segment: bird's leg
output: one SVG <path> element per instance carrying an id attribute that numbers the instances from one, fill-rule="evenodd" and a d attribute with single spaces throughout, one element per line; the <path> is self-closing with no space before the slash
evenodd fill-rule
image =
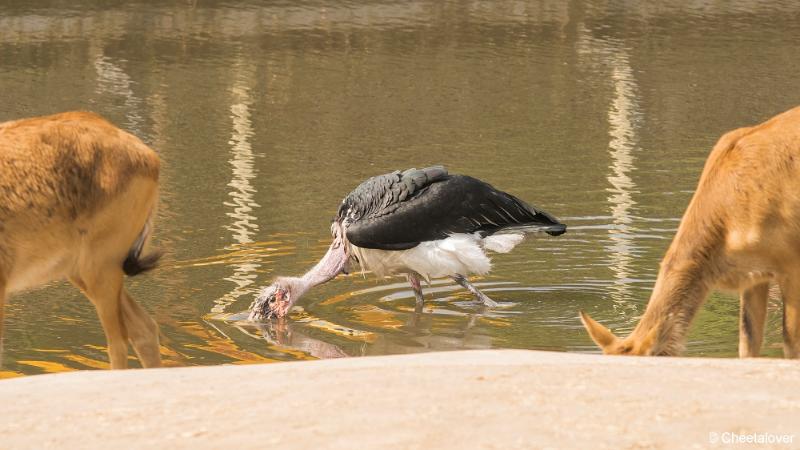
<path id="1" fill-rule="evenodd" d="M 414 273 L 407 274 L 407 277 L 409 282 L 415 295 L 417 309 L 421 309 L 421 308 L 424 303 L 424 299 L 422 290 L 421 286 L 421 282 L 418 276 Z"/>
<path id="2" fill-rule="evenodd" d="M 469 291 L 475 296 L 478 301 L 482 302 L 485 306 L 490 307 L 496 307 L 499 305 L 497 303 L 481 292 L 474 286 L 462 275 L 457 274 L 451 277 L 455 281 L 460 285 Z"/>

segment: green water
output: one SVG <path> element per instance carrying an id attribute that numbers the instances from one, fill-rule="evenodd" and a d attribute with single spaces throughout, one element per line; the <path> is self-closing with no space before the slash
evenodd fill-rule
<path id="1" fill-rule="evenodd" d="M 156 243 L 167 255 L 160 271 L 128 282 L 132 292 L 160 324 L 165 365 L 202 365 L 479 348 L 523 348 L 581 352 L 596 352 L 576 316 L 580 308 L 624 335 L 643 311 L 660 261 L 691 195 L 709 149 L 724 131 L 760 121 L 800 103 L 800 3 L 775 1 L 615 2 L 565 1 L 518 2 L 422 1 L 189 2 L 6 1 L 0 8 L 0 121 L 81 108 L 96 111 L 139 136 L 161 154 L 164 164 Z M 510 254 L 495 256 L 492 275 L 474 281 L 503 306 L 482 312 L 465 292 L 450 283 L 434 283 L 422 314 L 413 313 L 414 296 L 403 280 L 356 276 L 342 277 L 309 293 L 286 323 L 253 325 L 242 318 L 255 292 L 275 276 L 303 273 L 324 253 L 329 241 L 329 224 L 342 198 L 364 178 L 392 170 L 435 164 L 480 178 L 549 211 L 571 227 L 566 236 L 534 236 Z M 103 334 L 90 303 L 67 284 L 55 284 L 7 300 L 3 376 L 100 367 L 106 359 Z M 689 355 L 735 356 L 738 301 L 732 295 L 714 294 L 696 320 L 688 341 Z M 780 356 L 779 300 L 772 298 L 765 354 Z"/>

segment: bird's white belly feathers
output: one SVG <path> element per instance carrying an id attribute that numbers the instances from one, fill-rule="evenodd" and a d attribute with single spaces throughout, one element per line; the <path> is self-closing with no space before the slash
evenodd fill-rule
<path id="1" fill-rule="evenodd" d="M 476 234 L 454 234 L 444 239 L 424 242 L 411 249 L 394 251 L 362 248 L 349 244 L 351 253 L 356 256 L 363 270 L 369 270 L 380 276 L 403 274 L 414 272 L 428 279 L 445 277 L 457 274 L 465 275 L 472 274 L 484 275 L 491 270 L 491 259 L 485 254 L 484 249 L 505 254 L 525 238 L 523 234 L 502 234 L 482 238 Z"/>

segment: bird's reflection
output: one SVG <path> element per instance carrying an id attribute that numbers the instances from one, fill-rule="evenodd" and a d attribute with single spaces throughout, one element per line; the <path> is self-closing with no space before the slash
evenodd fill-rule
<path id="1" fill-rule="evenodd" d="M 375 342 L 370 343 L 365 351 L 370 355 L 408 353 L 412 352 L 461 349 L 485 349 L 494 347 L 492 336 L 484 333 L 481 325 L 485 325 L 484 320 L 500 317 L 497 310 L 483 305 L 476 307 L 473 301 L 464 299 L 467 311 L 461 311 L 458 306 L 462 303 L 459 299 L 449 297 L 443 298 L 427 298 L 424 306 L 415 302 L 407 307 L 399 306 L 388 310 L 382 309 L 384 318 L 376 314 L 370 316 L 360 315 L 361 326 L 372 328 L 386 328 L 386 324 L 391 319 L 403 325 L 396 328 L 396 333 L 380 333 Z M 407 290 L 391 294 L 392 302 L 401 301 L 406 305 L 407 299 L 414 299 L 414 293 Z M 447 285 L 432 289 L 438 293 L 458 291 L 458 287 Z M 445 322 L 449 330 L 448 335 L 442 335 L 441 328 Z M 367 317 L 374 317 L 381 321 L 373 323 L 366 321 Z M 484 286 L 492 286 L 492 283 L 480 284 Z"/>
<path id="2" fill-rule="evenodd" d="M 443 302 L 439 299 L 424 307 L 415 303 L 407 308 L 399 304 L 395 309 L 386 309 L 373 305 L 343 306 L 335 302 L 336 307 L 347 307 L 351 313 L 345 316 L 334 313 L 325 315 L 340 317 L 336 322 L 321 319 L 300 308 L 296 308 L 287 317 L 275 318 L 260 322 L 248 322 L 241 327 L 256 331 L 247 335 L 259 336 L 278 351 L 284 353 L 301 352 L 319 359 L 388 354 L 401 354 L 422 351 L 492 348 L 492 338 L 481 331 L 482 319 L 491 318 L 497 320 L 496 313 L 492 308 L 481 307 L 473 312 L 465 313 L 451 309 L 450 302 Z M 445 319 L 457 328 L 444 337 L 437 330 Z M 410 290 L 393 294 L 393 302 L 414 297 Z M 242 319 L 244 314 L 235 314 L 229 319 Z M 463 300 L 473 308 L 473 301 Z M 325 300 L 317 304 L 326 304 Z M 396 297 L 404 293 L 404 297 Z"/>
<path id="3" fill-rule="evenodd" d="M 359 356 L 356 354 L 349 354 L 343 349 L 337 345 L 314 338 L 303 331 L 304 327 L 285 318 L 280 318 L 254 324 L 267 342 L 276 346 L 298 350 L 306 353 L 316 358 L 323 359 L 338 358 L 350 356 Z"/>

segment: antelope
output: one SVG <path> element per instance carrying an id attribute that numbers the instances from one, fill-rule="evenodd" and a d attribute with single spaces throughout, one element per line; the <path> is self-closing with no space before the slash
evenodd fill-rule
<path id="1" fill-rule="evenodd" d="M 107 339 L 107 349 L 112 369 L 127 368 L 129 340 L 143 367 L 160 366 L 158 326 L 123 288 L 123 274 L 135 275 L 155 267 L 159 254 L 142 255 L 150 233 L 158 198 L 159 159 L 155 152 L 134 136 L 116 127 L 96 114 L 84 112 L 68 112 L 55 115 L 0 123 L 0 340 L 2 336 L 3 308 L 5 296 L 59 279 L 68 279 L 93 303 Z"/>
<path id="2" fill-rule="evenodd" d="M 627 338 L 620 339 L 581 310 L 580 317 L 592 340 L 607 354 L 652 355 L 677 355 L 683 351 L 683 341 L 690 323 L 712 289 L 717 288 L 738 292 L 740 296 L 739 332 L 739 357 L 758 357 L 763 339 L 769 284 L 778 283 L 783 296 L 783 347 L 785 358 L 800 357 L 800 107 L 796 107 L 759 125 L 734 130 L 722 136 L 709 155 L 697 187 L 664 258 L 646 310 L 634 330 Z"/>

